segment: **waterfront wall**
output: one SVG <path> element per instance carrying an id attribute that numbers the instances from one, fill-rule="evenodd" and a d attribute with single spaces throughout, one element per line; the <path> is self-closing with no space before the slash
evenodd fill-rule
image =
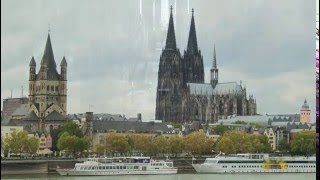
<path id="1" fill-rule="evenodd" d="M 8 161 L 2 160 L 1 163 L 1 175 L 14 174 L 34 174 L 43 173 L 56 172 L 57 165 L 61 168 L 73 168 L 75 164 L 76 163 L 81 161 L 73 160 L 12 160 Z"/>
<path id="2" fill-rule="evenodd" d="M 16 174 L 27 174 L 48 173 L 55 173 L 58 166 L 61 168 L 73 168 L 75 164 L 75 163 L 82 162 L 84 161 L 76 160 L 6 160 L 2 160 L 1 163 L 1 175 Z M 190 159 L 173 159 L 174 166 L 179 168 L 178 169 L 178 173 L 194 173 L 195 171 L 193 167 L 192 168 L 192 160 Z M 204 158 L 200 158 L 194 161 L 193 162 L 194 163 L 202 163 L 204 160 Z"/>

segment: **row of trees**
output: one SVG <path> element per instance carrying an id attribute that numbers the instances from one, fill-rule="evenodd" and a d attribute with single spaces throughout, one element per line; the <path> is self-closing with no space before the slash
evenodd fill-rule
<path id="1" fill-rule="evenodd" d="M 160 155 L 171 154 L 175 156 L 180 153 L 185 152 L 190 154 L 197 155 L 210 154 L 212 150 L 214 142 L 212 138 L 206 137 L 205 133 L 201 132 L 195 132 L 183 137 L 175 135 L 168 138 L 162 135 L 158 135 L 154 137 L 145 135 L 137 134 L 119 134 L 112 132 L 107 134 L 105 138 L 106 140 L 105 144 L 98 144 L 95 148 L 95 152 L 101 155 L 105 152 L 109 154 L 119 153 L 121 154 L 142 153 L 148 155 Z"/>
<path id="2" fill-rule="evenodd" d="M 316 130 L 303 130 L 305 131 L 296 132 L 298 133 L 294 134 L 293 138 L 290 144 L 290 151 L 292 155 L 301 155 L 308 156 L 316 154 Z"/>
<path id="3" fill-rule="evenodd" d="M 207 137 L 204 132 L 194 132 L 183 137 L 175 135 L 168 138 L 162 135 L 158 135 L 154 137 L 140 134 L 128 134 L 108 133 L 105 138 L 106 140 L 104 144 L 100 144 L 94 147 L 94 151 L 101 155 L 106 152 L 110 154 L 118 153 L 123 154 L 142 153 L 146 155 L 160 155 L 171 154 L 176 156 L 180 153 L 185 153 L 193 155 L 200 155 L 211 154 L 213 149 L 215 152 L 221 151 L 227 154 L 238 153 L 269 153 L 271 149 L 267 136 L 263 135 L 256 135 L 248 134 L 244 132 L 228 130 L 225 126 L 221 125 L 216 127 L 215 131 L 218 131 L 221 135 L 216 142 L 211 138 Z M 78 125 L 72 122 L 68 122 L 58 129 L 54 130 L 51 134 L 53 141 L 53 150 L 63 150 L 75 157 L 83 156 L 83 152 L 88 152 L 90 143 L 87 137 L 84 136 L 81 129 Z M 18 154 L 23 153 L 35 154 L 39 147 L 39 140 L 35 137 L 29 137 L 27 131 L 13 131 L 10 135 L 3 138 L 1 142 L 5 155 L 9 152 Z M 278 150 L 289 151 L 294 155 L 311 155 L 316 153 L 316 134 L 315 130 L 311 131 L 307 130 L 296 133 L 289 144 L 284 140 L 278 141 Z"/>
<path id="4" fill-rule="evenodd" d="M 213 138 L 209 138 L 202 132 L 194 132 L 183 137 L 180 137 L 176 135 L 166 138 L 162 134 L 152 138 L 144 135 L 134 134 L 126 134 L 108 133 L 106 136 L 106 143 L 97 145 L 95 148 L 95 153 L 102 154 L 105 152 L 112 154 L 117 153 L 125 154 L 135 152 L 150 155 L 158 155 L 171 154 L 175 156 L 180 153 L 185 153 L 195 155 L 199 155 L 212 154 L 212 151 L 221 151 L 227 154 L 234 153 L 249 153 L 247 152 L 256 153 L 256 152 L 263 153 L 271 152 L 271 148 L 268 139 L 265 135 L 251 135 L 243 132 L 235 131 L 226 131 L 215 143 Z"/>
<path id="5" fill-rule="evenodd" d="M 215 148 L 216 151 L 221 151 L 227 154 L 242 153 L 267 153 L 271 151 L 271 147 L 269 143 L 268 144 L 268 140 L 267 136 L 263 135 L 254 135 L 239 131 L 226 131 L 217 141 Z"/>
<path id="6" fill-rule="evenodd" d="M 36 154 L 37 151 L 39 147 L 39 139 L 38 139 L 35 137 L 29 137 L 27 131 L 14 131 L 8 135 L 4 137 L 2 146 L 4 151 L 4 155 L 8 157 L 8 153 L 20 154 L 23 153 Z"/>

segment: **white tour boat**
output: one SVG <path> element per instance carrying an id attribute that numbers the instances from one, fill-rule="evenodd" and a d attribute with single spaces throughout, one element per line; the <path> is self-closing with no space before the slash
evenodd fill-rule
<path id="1" fill-rule="evenodd" d="M 57 168 L 57 172 L 61 175 L 78 176 L 84 176 L 97 175 L 95 176 L 104 175 L 139 175 L 162 174 L 177 174 L 177 168 L 173 167 L 173 162 L 168 160 L 153 160 L 148 157 L 119 157 L 115 158 L 88 158 L 88 160 L 82 163 L 76 163 L 74 169 L 63 169 Z"/>
<path id="2" fill-rule="evenodd" d="M 316 173 L 316 156 L 310 157 L 271 157 L 267 154 L 238 154 L 234 155 L 222 156 L 220 152 L 215 158 L 206 158 L 205 162 L 201 164 L 191 164 L 198 173 Z"/>

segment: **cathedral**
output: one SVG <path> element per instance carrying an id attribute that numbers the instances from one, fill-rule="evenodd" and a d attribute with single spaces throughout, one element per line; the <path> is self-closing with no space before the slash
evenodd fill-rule
<path id="1" fill-rule="evenodd" d="M 220 119 L 225 119 L 233 115 L 256 115 L 256 102 L 251 94 L 247 99 L 246 88 L 235 82 L 227 82 L 223 83 L 218 81 L 218 71 L 215 47 L 213 52 L 212 67 L 210 71 L 210 83 L 205 83 L 204 78 L 204 70 L 203 57 L 197 43 L 196 30 L 193 8 L 192 13 L 187 48 L 181 55 L 176 43 L 173 15 L 172 16 L 172 5 L 171 9 L 165 47 L 162 51 L 160 58 L 158 76 L 158 81 L 156 97 L 156 110 L 155 119 L 167 122 L 173 122 L 182 123 L 194 121 L 199 121 L 202 123 L 213 123 Z"/>
<path id="2" fill-rule="evenodd" d="M 45 47 L 44 53 L 41 61 L 40 66 L 38 73 L 36 73 L 36 62 L 33 56 L 31 59 L 29 65 L 29 90 L 28 113 L 26 117 L 20 120 L 18 124 L 24 125 L 25 129 L 32 132 L 37 131 L 46 132 L 50 132 L 53 128 L 57 128 L 58 126 L 63 124 L 66 120 L 67 108 L 67 63 L 65 57 L 62 58 L 60 65 L 60 74 L 58 73 L 51 43 L 50 34 L 48 34 L 47 41 Z"/>

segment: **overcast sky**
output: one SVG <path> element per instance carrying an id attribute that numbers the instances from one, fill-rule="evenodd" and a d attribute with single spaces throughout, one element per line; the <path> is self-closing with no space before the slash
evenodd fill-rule
<path id="1" fill-rule="evenodd" d="M 50 23 L 51 39 L 55 58 L 59 72 L 61 59 L 65 55 L 68 65 L 68 113 L 82 113 L 90 110 L 96 113 L 124 114 L 128 117 L 135 117 L 137 113 L 142 113 L 143 120 L 154 119 L 155 113 L 157 77 L 160 51 L 166 38 L 166 25 L 157 17 L 167 17 L 168 10 L 164 12 L 163 8 L 170 4 L 174 5 L 177 45 L 181 53 L 186 48 L 191 16 L 191 8 L 195 9 L 195 19 L 198 44 L 203 54 L 205 69 L 206 82 L 208 82 L 214 44 L 216 45 L 217 63 L 219 70 L 219 82 L 241 81 L 247 87 L 247 94 L 253 94 L 257 101 L 258 114 L 299 113 L 300 108 L 306 98 L 311 108 L 314 120 L 316 96 L 315 81 L 315 20 L 316 14 L 315 1 L 293 0 L 270 1 L 266 0 L 176 0 L 156 0 L 153 6 L 153 0 L 92 0 L 88 1 L 64 0 L 51 1 L 41 0 L 3 0 L 1 4 L 1 99 L 10 97 L 10 88 L 13 92 L 13 97 L 21 97 L 21 86 L 24 86 L 24 95 L 28 94 L 28 67 L 30 59 L 34 55 L 37 65 L 37 72 L 42 57 L 48 32 L 48 23 Z"/>

